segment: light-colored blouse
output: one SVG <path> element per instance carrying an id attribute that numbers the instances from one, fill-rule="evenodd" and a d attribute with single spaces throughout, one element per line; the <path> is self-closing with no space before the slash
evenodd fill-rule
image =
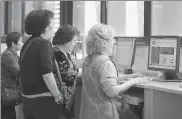
<path id="1" fill-rule="evenodd" d="M 119 119 L 119 117 L 115 106 L 114 103 L 115 96 L 117 96 L 119 92 L 118 88 L 119 88 L 116 68 L 115 66 L 108 56 L 102 55 L 95 55 L 97 56 L 89 57 L 89 56 L 85 58 L 83 65 L 82 74 L 82 86 L 83 84 L 82 93 L 81 106 L 80 115 L 79 119 Z"/>

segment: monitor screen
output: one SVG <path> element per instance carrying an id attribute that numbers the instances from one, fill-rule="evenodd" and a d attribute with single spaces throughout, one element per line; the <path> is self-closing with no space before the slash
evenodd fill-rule
<path id="1" fill-rule="evenodd" d="M 115 40 L 116 38 L 117 45 L 115 45 L 113 52 L 113 61 L 115 62 L 117 70 L 118 69 L 131 68 L 132 62 L 133 59 L 134 61 L 134 54 L 133 56 L 135 45 L 135 38 L 131 37 L 116 37 Z"/>
<path id="2" fill-rule="evenodd" d="M 150 40 L 149 51 L 148 68 L 150 70 L 155 70 L 159 71 L 164 70 L 169 70 L 178 71 L 179 69 L 179 58 L 180 46 L 178 42 L 179 42 L 178 37 L 163 37 L 157 36 L 159 37 L 151 37 Z"/>

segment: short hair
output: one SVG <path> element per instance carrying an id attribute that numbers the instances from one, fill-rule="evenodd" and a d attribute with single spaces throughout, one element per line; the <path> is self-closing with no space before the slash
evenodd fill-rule
<path id="1" fill-rule="evenodd" d="M 40 35 L 45 32 L 46 27 L 50 24 L 50 20 L 53 19 L 54 15 L 54 13 L 52 11 L 48 10 L 44 9 L 46 10 L 34 10 L 30 12 L 27 16 L 25 20 L 25 32 L 29 35 Z"/>
<path id="2" fill-rule="evenodd" d="M 13 43 L 17 44 L 20 38 L 21 38 L 21 34 L 17 32 L 11 32 L 7 34 L 6 40 L 6 44 L 8 48 L 11 47 L 12 47 L 12 43 Z"/>
<path id="3" fill-rule="evenodd" d="M 97 24 L 95 25 L 90 29 L 86 38 L 86 51 L 87 55 L 90 55 L 101 54 L 101 48 L 103 41 L 104 40 L 108 41 L 112 39 L 110 38 L 113 38 L 114 34 L 115 33 L 113 28 L 107 25 L 103 24 Z"/>
<path id="4" fill-rule="evenodd" d="M 56 32 L 54 37 L 53 38 L 52 44 L 55 45 L 62 45 L 71 41 L 72 41 L 75 36 L 79 36 L 80 33 L 78 29 L 72 26 L 72 25 L 67 24 L 65 25 L 60 26 L 58 30 Z"/>

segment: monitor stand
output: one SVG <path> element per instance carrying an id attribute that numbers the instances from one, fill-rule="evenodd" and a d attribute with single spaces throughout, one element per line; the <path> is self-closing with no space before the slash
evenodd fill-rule
<path id="1" fill-rule="evenodd" d="M 165 78 L 165 80 L 172 80 L 175 79 L 173 80 L 178 79 L 177 73 L 173 71 L 163 71 L 163 74 Z"/>
<path id="2" fill-rule="evenodd" d="M 162 75 L 158 77 L 157 76 L 157 81 L 168 82 L 182 82 L 182 81 L 181 77 L 180 79 L 176 72 L 172 71 L 163 71 L 163 75 Z"/>

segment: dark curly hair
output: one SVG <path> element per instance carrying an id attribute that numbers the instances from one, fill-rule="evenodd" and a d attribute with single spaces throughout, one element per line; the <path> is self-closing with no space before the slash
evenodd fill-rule
<path id="1" fill-rule="evenodd" d="M 60 26 L 60 27 L 56 32 L 54 37 L 53 38 L 52 44 L 55 45 L 59 45 L 67 43 L 71 41 L 72 41 L 75 36 L 79 36 L 80 33 L 79 30 L 72 26 L 72 25 L 67 24 L 65 25 Z"/>
<path id="2" fill-rule="evenodd" d="M 12 42 L 13 43 L 17 44 L 20 38 L 21 37 L 22 37 L 20 33 L 16 32 L 11 32 L 7 34 L 6 40 L 6 44 L 8 48 L 12 46 Z"/>
<path id="3" fill-rule="evenodd" d="M 54 15 L 55 14 L 51 11 L 44 9 L 46 10 L 34 10 L 30 12 L 27 16 L 25 20 L 25 32 L 29 35 L 40 35 L 45 32 L 46 27 L 50 24 L 50 20 L 53 19 Z"/>

